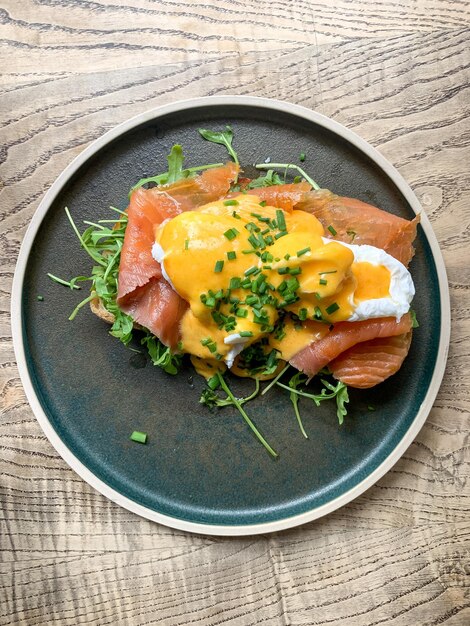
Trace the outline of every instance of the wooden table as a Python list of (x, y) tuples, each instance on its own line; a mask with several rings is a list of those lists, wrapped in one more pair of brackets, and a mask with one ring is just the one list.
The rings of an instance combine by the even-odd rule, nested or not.
[[(4, 0), (0, 12), (2, 68), (0, 110), (2, 129), (1, 155), (0, 420), (0, 624), (187, 625), (327, 624), (333, 626), (392, 624), (396, 626), (470, 623), (468, 540), (469, 410), (469, 244), (470, 191), (469, 4), (462, 0), (371, 1), (184, 0)], [(272, 97), (306, 105), (350, 127), (383, 152), (410, 183), (431, 220), (445, 257), (451, 290), (453, 325), (447, 372), (434, 407), (421, 433), (394, 468), (363, 496), (330, 516), (294, 530), (267, 536), (237, 539), (194, 536), (145, 521), (111, 503), (81, 480), (56, 453), (40, 429), (25, 398), (15, 364), (9, 322), (9, 299), (15, 263), (24, 232), (42, 196), (62, 169), (97, 136), (127, 118), (155, 106), (183, 98), (214, 94), (247, 94)]]

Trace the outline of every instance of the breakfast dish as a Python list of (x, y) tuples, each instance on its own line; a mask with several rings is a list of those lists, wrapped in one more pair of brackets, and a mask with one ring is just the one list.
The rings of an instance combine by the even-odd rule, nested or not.
[[(169, 104), (137, 116), (99, 138), (70, 164), (46, 193), (24, 237), (13, 282), (12, 325), (15, 352), (23, 386), (35, 416), (52, 445), (75, 472), (106, 497), (141, 516), (181, 530), (214, 535), (249, 535), (286, 529), (323, 516), (359, 496), (394, 465), (419, 432), (431, 408), (444, 371), (449, 335), (449, 301), (445, 270), (435, 235), (413, 192), (393, 166), (360, 137), (334, 121), (302, 107), (264, 99), (229, 96)], [(284, 183), (317, 200), (313, 213), (323, 225), (324, 237), (342, 243), (374, 245), (393, 256), (403, 235), (393, 238), (389, 226), (376, 227), (379, 219), (414, 228), (414, 216), (421, 214), (410, 270), (417, 291), (411, 305), (421, 325), (413, 330), (407, 356), (396, 373), (370, 388), (357, 388), (347, 381), (347, 371), (371, 375), (363, 366), (373, 346), (381, 378), (383, 361), (401, 362), (405, 336), (367, 338), (350, 347), (343, 327), (340, 355), (328, 349), (330, 364), (311, 379), (280, 358), (269, 366), (282, 369), (267, 381), (239, 376), (226, 369), (219, 385), (196, 374), (190, 358), (171, 350), (116, 305), (119, 258), (126, 234), (130, 187), (144, 175), (143, 190), (172, 183), (166, 157), (180, 143), (187, 157), (182, 169), (197, 178), (211, 169), (226, 168), (227, 154), (224, 146), (201, 140), (198, 128), (222, 130), (230, 123), (234, 131), (233, 143), (240, 162), (238, 189), (205, 204), (241, 196), (246, 179), (264, 178), (268, 186), (251, 190), (268, 204), (290, 216), (302, 198), (285, 193)], [(357, 227), (364, 207), (360, 201), (384, 209), (369, 213), (364, 232)], [(234, 400), (278, 457), (266, 453)], [(64, 206), (94, 258), (88, 256), (73, 231)], [(356, 225), (351, 230), (341, 219), (345, 204)], [(376, 324), (379, 318), (354, 322), (336, 322), (336, 335), (344, 324)], [(48, 277), (48, 272), (70, 285), (62, 287)], [(297, 167), (277, 167), (275, 157)], [(220, 280), (232, 261), (225, 257)], [(372, 229), (381, 239), (366, 241)], [(311, 180), (332, 191), (316, 190)], [(89, 280), (92, 266), (96, 281)]]
[[(222, 131), (198, 130), (206, 140), (226, 146), (233, 161), (185, 170), (183, 148), (176, 143), (168, 156), (168, 172), (140, 180), (129, 192), (129, 204), (111, 228), (108, 220), (91, 223), (81, 235), (67, 208), (67, 214), (81, 244), (95, 262), (91, 276), (65, 281), (50, 274), (51, 279), (76, 289), (77, 281), (91, 281), (91, 294), (80, 303), (74, 313), (88, 301), (96, 314), (112, 324), (111, 333), (128, 345), (134, 328), (146, 332), (141, 341), (147, 347), (154, 363), (170, 374), (177, 374), (183, 355), (188, 355), (197, 373), (209, 381), (200, 401), (210, 407), (230, 404), (237, 407), (250, 428), (272, 456), (277, 456), (241, 406), (249, 400), (234, 397), (223, 377), (227, 369), (237, 376), (272, 382), (262, 393), (275, 384), (289, 391), (300, 430), (307, 439), (298, 406), (299, 396), (310, 397), (306, 382), (321, 372), (324, 389), (312, 399), (318, 403), (335, 397), (340, 425), (347, 412), (348, 386), (367, 389), (381, 383), (399, 370), (409, 350), (415, 318), (409, 308), (416, 291), (407, 267), (414, 253), (413, 245), (419, 216), (410, 222), (355, 199), (340, 197), (319, 187), (298, 164), (256, 165), (263, 173), (254, 179), (244, 177), (233, 144), (233, 131), (229, 125)], [(292, 182), (285, 182), (291, 169), (300, 172)], [(284, 373), (295, 370), (287, 386), (282, 381)], [(220, 388), (228, 395), (222, 399), (214, 392)], [(330, 373), (337, 382), (324, 380)], [(283, 178), (275, 170), (284, 170)]]

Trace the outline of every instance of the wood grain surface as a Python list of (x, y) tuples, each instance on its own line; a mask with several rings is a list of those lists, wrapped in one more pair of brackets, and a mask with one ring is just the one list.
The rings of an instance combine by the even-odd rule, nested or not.
[[(250, 625), (462, 625), (470, 623), (469, 563), (469, 477), (470, 193), (469, 3), (463, 0), (327, 1), (290, 0), (1, 0), (0, 5), (0, 119), (1, 129), (0, 200), (0, 625), (40, 625)], [(15, 363), (9, 321), (9, 299), (16, 258), (24, 232), (44, 193), (64, 167), (97, 136), (127, 118), (155, 106), (183, 98), (214, 94), (247, 94), (279, 98), (306, 105), (345, 124), (381, 150), (411, 184), (432, 222), (447, 265), (452, 303), (452, 337), (446, 375), (434, 407), (421, 433), (394, 468), (360, 498), (325, 518), (290, 531), (253, 538), (230, 539), (190, 535), (145, 521), (111, 503), (81, 480), (54, 451), (38, 425), (25, 398)]]

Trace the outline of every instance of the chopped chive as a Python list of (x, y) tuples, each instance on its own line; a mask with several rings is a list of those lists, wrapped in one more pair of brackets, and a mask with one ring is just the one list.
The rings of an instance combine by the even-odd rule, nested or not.
[(223, 355), (217, 352), (215, 355), (216, 360), (221, 360), (223, 357)]
[(218, 260), (215, 265), (214, 270), (215, 273), (220, 273), (222, 270), (224, 266), (224, 261), (222, 260)]
[(130, 437), (131, 440), (138, 443), (145, 444), (147, 441), (147, 434), (142, 432), (137, 431), (133, 431)]
[(270, 235), (266, 235), (265, 238), (266, 245), (272, 245), (274, 242), (273, 237)]
[(237, 200), (233, 199), (228, 199), (230, 200), (226, 200), (222, 203), (226, 206), (236, 206), (240, 203)]
[(44, 297), (41, 295), (37, 295), (37, 300), (40, 301), (44, 301)]
[(256, 237), (252, 234), (248, 237), (248, 240), (253, 247), (254, 248), (256, 249), (260, 247), (260, 243)]
[(302, 178), (303, 177), (296, 175), (298, 176), (295, 176), (293, 181), (294, 183), (298, 183), (301, 182)]
[(294, 302), (299, 298), (294, 293), (290, 292), (284, 295), (284, 300), (289, 304)]
[(237, 289), (239, 288), (241, 283), (241, 279), (238, 277), (232, 277), (230, 281), (229, 289)]
[(278, 232), (274, 237), (276, 240), (288, 234), (287, 231), (283, 230), (283, 231)]
[(288, 253), (287, 252), (284, 256), (284, 258), (287, 262), (289, 260), (291, 255)]
[(334, 302), (326, 308), (326, 311), (329, 315), (335, 312), (340, 308), (338, 304), (335, 302)]
[(241, 216), (235, 211), (232, 212), (232, 217), (234, 217), (236, 219), (241, 219)]
[(327, 280), (322, 278), (319, 280), (319, 284), (322, 285), (327, 285)]
[(263, 236), (269, 233), (270, 232), (270, 228), (269, 227), (265, 229), (259, 233)]
[(234, 251), (229, 251), (226, 253), (228, 261), (229, 260), (235, 260), (236, 258), (236, 252)]
[(305, 308), (301, 308), (298, 313), (298, 316), (301, 321), (305, 321), (307, 318), (307, 309)]
[(298, 257), (302, 256), (308, 252), (312, 251), (311, 250), (310, 246), (307, 247), (302, 249), (298, 251), (297, 252), (297, 257)]
[(306, 158), (306, 154), (303, 152), (301, 152), (299, 156), (299, 160), (302, 162), (304, 162)]
[(251, 216), (256, 218), (259, 219), (262, 217), (261, 215), (257, 213), (251, 212), (250, 214)]
[(240, 334), (240, 337), (251, 337), (253, 336), (253, 332), (251, 331), (242, 331), (238, 334)]
[(270, 265), (263, 265), (263, 269), (270, 270), (272, 269), (272, 266)]
[(237, 317), (246, 318), (248, 315), (248, 311), (247, 309), (239, 308), (237, 310), (236, 308), (235, 314)]
[(236, 238), (237, 234), (239, 234), (239, 231), (234, 228), (232, 228), (224, 232), (224, 236), (230, 241), (231, 241)]
[(284, 275), (289, 273), (289, 267), (282, 267), (277, 270), (279, 275)]
[(278, 229), (281, 231), (286, 231), (287, 228), (286, 225), (284, 213), (282, 210), (278, 209), (276, 211), (276, 217)]
[(315, 297), (319, 300), (321, 300), (322, 299), (320, 294), (318, 292), (314, 292)]
[(327, 228), (330, 233), (334, 236), (338, 233), (337, 232), (333, 226), (331, 225), (330, 224)]
[(317, 319), (321, 319), (323, 318), (321, 310), (318, 306), (315, 306), (314, 310), (315, 312), (315, 316)]
[(287, 283), (284, 279), (279, 285), (278, 287), (278, 291), (281, 293), (287, 289)]
[(367, 409), (370, 411), (375, 411), (375, 407), (371, 405), (368, 405)]
[(188, 250), (189, 246), (189, 240), (187, 239), (186, 238), (184, 246), (185, 250)]
[(204, 347), (212, 343), (212, 341), (211, 337), (206, 337), (208, 338), (201, 339), (200, 342)]
[(210, 389), (214, 391), (220, 386), (220, 382), (217, 376), (218, 375), (215, 375), (213, 376), (207, 380), (207, 384)]
[(253, 266), (244, 272), (245, 277), (246, 276), (248, 276), (253, 275), (260, 272), (259, 268), (255, 266)]
[(250, 295), (245, 299), (245, 303), (251, 306), (252, 305), (258, 303), (259, 301), (258, 297), (255, 295)]
[(241, 287), (244, 287), (242, 288), (247, 289), (251, 287), (251, 279), (248, 277), (241, 282)]
[(216, 302), (214, 297), (207, 297), (204, 303), (207, 307), (212, 308), (215, 306)]
[(287, 280), (287, 285), (289, 289), (289, 290), (293, 291), (297, 290), (300, 286), (300, 284), (298, 280), (294, 277)]
[(332, 270), (330, 271), (326, 271), (318, 272), (319, 275), (324, 275), (337, 273), (337, 270)]
[(289, 272), (292, 276), (301, 274), (302, 272), (302, 268), (300, 267), (296, 267), (294, 268), (290, 268), (290, 270)]
[(264, 200), (260, 202), (259, 205), (263, 207), (265, 207), (267, 204), (268, 203)]

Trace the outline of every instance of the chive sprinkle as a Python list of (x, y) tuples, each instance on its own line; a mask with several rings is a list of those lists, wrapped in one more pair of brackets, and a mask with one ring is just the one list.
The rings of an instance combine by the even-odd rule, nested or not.
[(280, 231), (284, 231), (287, 229), (285, 219), (284, 213), (282, 210), (278, 209), (276, 211), (276, 219), (278, 228)]
[(249, 244), (250, 243), (253, 247), (254, 248), (258, 248), (260, 247), (260, 243), (256, 237), (252, 234), (248, 237)]
[(207, 380), (207, 384), (210, 389), (214, 391), (220, 386), (220, 383), (218, 378), (217, 375), (215, 375), (213, 376)]
[(267, 204), (268, 203), (264, 200), (260, 202), (259, 205), (263, 207), (265, 207)]
[(326, 308), (326, 312), (330, 315), (337, 311), (340, 307), (339, 306), (336, 302), (334, 302)]
[(322, 278), (319, 280), (319, 284), (322, 285), (327, 285), (327, 280)]
[(138, 443), (145, 444), (147, 441), (147, 434), (139, 431), (133, 431), (130, 437), (131, 440)]
[(234, 228), (232, 228), (224, 232), (224, 236), (230, 241), (231, 241), (240, 233)]
[(244, 272), (245, 277), (246, 276), (249, 276), (259, 272), (259, 268), (255, 267), (257, 266), (253, 266)]
[(301, 267), (296, 267), (294, 268), (290, 268), (290, 272), (289, 272), (292, 276), (297, 275), (303, 272)]
[(237, 200), (233, 199), (228, 199), (230, 200), (226, 200), (222, 203), (226, 206), (236, 206), (240, 203)]
[(224, 266), (224, 261), (222, 260), (217, 260), (214, 269), (215, 274), (216, 273), (220, 273), (222, 270)]
[(37, 295), (37, 300), (40, 301), (44, 301), (44, 297), (41, 295)]
[(332, 270), (330, 271), (326, 271), (318, 272), (319, 275), (324, 275), (337, 273), (337, 270)]
[(315, 313), (315, 317), (318, 319), (322, 319), (323, 316), (322, 315), (321, 309), (317, 306), (316, 305), (314, 309)]
[(248, 315), (248, 311), (247, 309), (239, 308), (237, 309), (236, 309), (235, 313), (237, 317), (246, 318)]
[(251, 337), (253, 336), (253, 332), (251, 331), (242, 331), (238, 334), (240, 334), (240, 337)]
[(285, 230), (283, 230), (275, 235), (274, 237), (276, 240), (288, 234), (289, 233)]
[(241, 279), (238, 277), (232, 277), (230, 281), (229, 289), (237, 289), (240, 287), (241, 283)]
[(237, 211), (233, 211), (232, 213), (232, 217), (234, 217), (236, 219), (241, 219), (241, 216), (237, 213), (235, 212)]
[(234, 251), (229, 251), (225, 254), (227, 254), (227, 259), (230, 260), (235, 260), (236, 258), (236, 252)]
[(188, 250), (189, 246), (189, 241), (190, 240), (186, 239), (184, 245), (185, 250)]
[(306, 154), (303, 152), (301, 152), (299, 156), (299, 160), (302, 162), (304, 162), (306, 158)]
[(298, 316), (301, 321), (305, 321), (307, 318), (307, 309), (305, 308), (301, 308), (298, 313)]
[(289, 260), (291, 255), (288, 253), (287, 252), (284, 256), (284, 258), (287, 262)]
[(333, 226), (331, 225), (330, 224), (327, 228), (330, 233), (334, 236), (338, 233), (337, 232)]
[(304, 256), (302, 255), (306, 254), (306, 253), (311, 251), (311, 248), (309, 246), (297, 251), (297, 257)]

